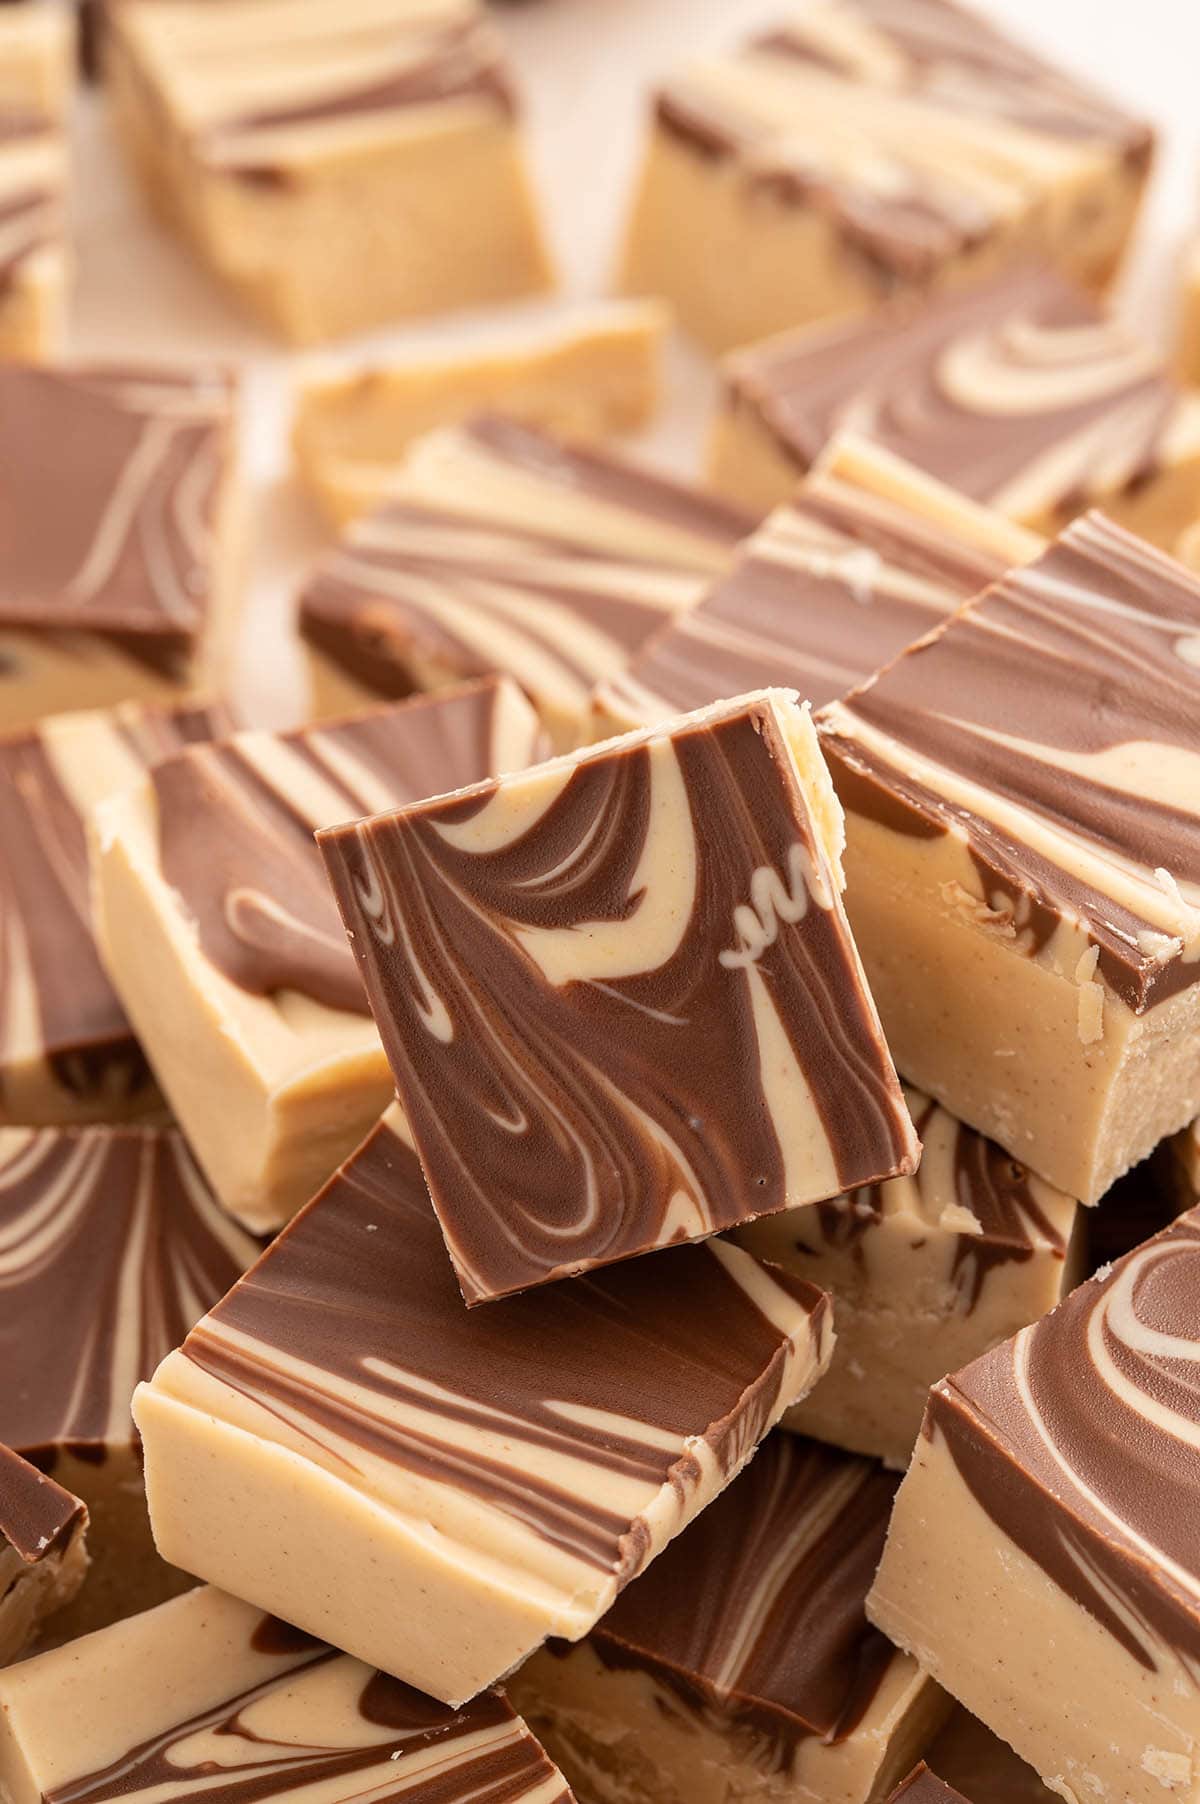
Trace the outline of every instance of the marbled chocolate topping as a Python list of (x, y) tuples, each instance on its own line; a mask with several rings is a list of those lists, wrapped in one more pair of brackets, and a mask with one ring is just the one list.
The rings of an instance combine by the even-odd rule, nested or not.
[(7, 473), (0, 499), (0, 625), (41, 631), (113, 633), (126, 652), (168, 673), (182, 672), (195, 647), (210, 597), (216, 512), (231, 444), (232, 382), (218, 373), (188, 375), (131, 368), (49, 370), (11, 364), (0, 369), (0, 463)]
[(1064, 918), (1083, 926), (1097, 952), (1099, 974), (1128, 1005), (1141, 1011), (1200, 977), (1200, 814), (1195, 773), (1200, 752), (1200, 583), (1184, 568), (1095, 514), (1077, 522), (1035, 563), (1008, 574), (940, 631), (902, 656), (875, 680), (822, 712), (823, 739), (845, 806), (901, 832), (952, 834), (965, 842), (979, 875), (979, 895), (994, 929), (1034, 957)]
[(1157, 470), (1166, 440), (1185, 401), (1156, 354), (1048, 268), (1022, 268), (919, 304), (904, 300), (867, 318), (782, 335), (732, 356), (726, 365), (731, 403), (763, 426), (800, 471), (808, 468), (839, 428), (850, 427), (974, 499), (1023, 520), (1066, 519), (1092, 499), (1137, 487)]
[(764, 694), (551, 764), (510, 784), (490, 784), (319, 837), (465, 1297), (472, 1303), (680, 1241), (913, 1167), (916, 1143), (840, 906), (838, 881), (784, 736), (808, 724), (793, 704)]
[(0, 1540), (7, 1543), (24, 1563), (33, 1564), (66, 1542), (78, 1526), (85, 1510), (83, 1503), (6, 1446), (0, 1444)]
[(887, 1804), (969, 1804), (968, 1800), (958, 1791), (946, 1783), (921, 1762), (909, 1777), (890, 1795)]
[(49, 1471), (60, 1449), (101, 1460), (109, 1444), (129, 1444), (135, 1436), (129, 1407), (133, 1389), (243, 1271), (259, 1249), (217, 1206), (179, 1134), (173, 1130), (92, 1128), (75, 1131), (0, 1128), (0, 1373), (0, 1439)]
[(832, 1746), (846, 1739), (863, 1720), (893, 1663), (904, 1658), (865, 1618), (865, 1602), (883, 1546), (898, 1479), (872, 1463), (789, 1434), (772, 1436), (743, 1473), (618, 1601), (588, 1638), (605, 1666), (645, 1670), (674, 1693), (686, 1709), (717, 1716), (735, 1735), (763, 1745), (775, 1770), (787, 1772), (797, 1743), (812, 1737)]
[(1106, 1271), (1081, 1285), (1049, 1315), (931, 1391), (925, 1433), (944, 1440), (965, 1483), (996, 1525), (1144, 1668), (1160, 1670), (1164, 1648), (1200, 1673), (1200, 1562), (1194, 1530), (1195, 1500), (1200, 1483), (1200, 1410), (1194, 1373), (1200, 1353), (1200, 1212), (1192, 1211)]
[(335, 723), (285, 733), (253, 732), (189, 750), (154, 767), (151, 778), (158, 806), (160, 860), (164, 878), (183, 900), (207, 958), (230, 980), (255, 995), (294, 990), (334, 1009), (367, 1014), (366, 996), (313, 840), (314, 829), (474, 782), (491, 773), (535, 760), (540, 750), (535, 718), (501, 682), (486, 681)]
[(235, 1414), (250, 1405), (283, 1443), (330, 1472), (368, 1477), (375, 1497), (411, 1508), (410, 1475), (501, 1517), (540, 1547), (562, 1550), (585, 1584), (601, 1573), (624, 1585), (654, 1551), (647, 1515), (669, 1498), (683, 1521), (704, 1470), (733, 1474), (778, 1412), (787, 1365), (801, 1337), (823, 1348), (828, 1331), (828, 1300), (812, 1286), (762, 1269), (746, 1255), (716, 1243), (673, 1251), (669, 1285), (656, 1261), (642, 1261), (471, 1311), (464, 1310), (415, 1155), (386, 1119), (316, 1201), (283, 1231), (264, 1257), (186, 1339), (184, 1357), (221, 1386)]

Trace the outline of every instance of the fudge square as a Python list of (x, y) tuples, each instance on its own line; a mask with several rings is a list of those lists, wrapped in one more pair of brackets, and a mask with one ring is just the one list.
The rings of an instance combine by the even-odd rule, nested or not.
[(970, 1804), (964, 1795), (940, 1779), (925, 1763), (921, 1762), (901, 1785), (897, 1787), (888, 1800), (888, 1804)]
[(234, 382), (223, 373), (84, 366), (49, 369), (0, 364), (0, 725), (10, 731), (58, 710), (105, 707), (124, 700), (177, 701), (218, 690), (224, 628), (234, 600)]
[(527, 175), (516, 101), (497, 36), (475, 0), (222, 0), (124, 0), (113, 11), (105, 58), (118, 130), (156, 212), (191, 241), (199, 256), (287, 342), (305, 343), (362, 330), (403, 317), (495, 302), (549, 287), (551, 275)]
[(361, 1149), (137, 1394), (155, 1539), (163, 1556), (451, 1703), (469, 1697), (507, 1672), (551, 1634), (573, 1641), (589, 1631), (621, 1590), (732, 1479), (781, 1414), (813, 1385), (829, 1361), (832, 1336), (827, 1298), (808, 1284), (766, 1270), (741, 1250), (713, 1240), (468, 1311), (463, 1306), (401, 1113), (394, 1107)]
[(951, 0), (822, 0), (782, 11), (779, 24), (728, 53), (700, 59), (667, 80), (656, 95), (652, 134), (625, 247), (622, 281), (628, 292), (662, 294), (673, 303), (685, 328), (715, 351), (808, 321), (861, 311), (898, 292), (918, 293), (986, 269), (1022, 250), (1093, 286), (1107, 282), (1119, 262), (1144, 187), (1152, 149), (1152, 132)]
[(722, 1496), (620, 1598), (587, 1638), (574, 1646), (550, 1642), (509, 1681), (514, 1702), (571, 1781), (595, 1804), (724, 1804), (755, 1798), (857, 1804), (879, 1799), (921, 1752), (950, 1707), (942, 1690), (865, 1619), (865, 1602), (882, 1549), (897, 1482), (872, 1462), (776, 1433)]
[(537, 718), (518, 690), (505, 679), (490, 679), (319, 727), (235, 734), (218, 745), (192, 747), (158, 765), (93, 816), (93, 890), (97, 937), (108, 969), (167, 1098), (224, 1206), (254, 1233), (273, 1232), (314, 1194), (378, 1119), (394, 1093), (388, 1066), (312, 835), (315, 828), (534, 762), (544, 750)]
[(821, 712), (822, 743), (846, 812), (850, 918), (896, 1062), (910, 1080), (1070, 1195), (1094, 1204), (1114, 1179), (1200, 1112), (1200, 791), (1200, 580), (1097, 514), (1076, 522), (1035, 563), (1012, 572), (862, 688)]
[(873, 1619), (1065, 1797), (1105, 1797), (1143, 1804), (1200, 1798), (1200, 1569), (1195, 1528), (1200, 1469), (1200, 1417), (1193, 1374), (1200, 1354), (1200, 1213), (1195, 1210), (1081, 1286), (1042, 1320), (932, 1390), (919, 1449), (898, 1495), (887, 1546), (867, 1608)]
[(84, 1581), (88, 1563), (85, 1544), (88, 1519), (86, 1505), (10, 1449), (0, 1443), (0, 1668), (17, 1658), (38, 1632), (46, 1619), (72, 1599)]
[(569, 1787), (500, 1692), (491, 1691), (455, 1711), (217, 1591), (202, 1589), (0, 1674), (0, 1788), (9, 1804), (36, 1804), (67, 1797), (89, 1804), (119, 1796), (170, 1802), (204, 1796), (282, 1804), (320, 1798), (323, 1804), (355, 1804), (372, 1797), (418, 1804), (573, 1804)]
[(789, 691), (766, 691), (538, 766), (532, 770), (318, 835), (460, 1283), (469, 1305), (732, 1226), (738, 1222), (914, 1168), (919, 1149), (841, 906), (841, 818), (808, 714)]
[(67, 179), (66, 108), (71, 86), (72, 49), (69, 20), (59, 8), (24, 5), (0, 8), (0, 222), (0, 357), (36, 359), (54, 350), (61, 332), (67, 272), (64, 207)]
[(784, 500), (838, 427), (850, 427), (979, 502), (1049, 536), (1090, 505), (1100, 505), (1127, 527), (1169, 549), (1200, 512), (1200, 393), (1177, 385), (1158, 353), (1045, 266), (1023, 267), (924, 304), (902, 301), (864, 320), (785, 334), (730, 357), (710, 449), (709, 476), (731, 498), (761, 510)]

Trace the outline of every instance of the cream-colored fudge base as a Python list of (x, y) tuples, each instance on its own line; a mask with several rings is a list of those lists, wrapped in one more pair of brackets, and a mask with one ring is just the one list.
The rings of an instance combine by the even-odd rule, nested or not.
[(53, 1551), (29, 1566), (11, 1546), (0, 1547), (0, 1667), (16, 1659), (31, 1643), (42, 1623), (76, 1596), (84, 1582), (89, 1564), (81, 1525), (76, 1528), (63, 1548)]
[(336, 1011), (292, 991), (263, 998), (242, 990), (207, 961), (177, 896), (164, 879), (157, 858), (157, 818), (150, 784), (104, 804), (95, 815), (94, 892), (97, 939), (113, 982), (169, 1102), (222, 1204), (253, 1233), (278, 1229), (314, 1194), (364, 1137), (393, 1096), (392, 1080), (374, 1024), (368, 1017)]
[(797, 1740), (786, 1762), (749, 1726), (738, 1727), (736, 1709), (727, 1728), (714, 1713), (695, 1710), (648, 1671), (608, 1668), (587, 1641), (569, 1650), (540, 1650), (507, 1684), (513, 1703), (581, 1798), (592, 1804), (750, 1804), (864, 1804), (884, 1797), (913, 1764), (950, 1707), (943, 1693), (907, 1658), (894, 1661), (865, 1717), (845, 1739), (830, 1744), (812, 1735)]
[[(1037, 958), (1025, 956), (981, 918), (985, 912), (968, 888), (974, 872), (958, 841), (947, 834), (931, 841), (899, 834), (857, 815), (847, 814), (847, 911), (895, 1062), (906, 1078), (1063, 1190), (1089, 1204), (1097, 1201), (1117, 1177), (1200, 1112), (1200, 986), (1193, 985), (1139, 1017), (1105, 987), (1080, 977), (1080, 961), (1088, 950), (1084, 934), (1063, 927)], [(1095, 1003), (1100, 1002), (1100, 1034), (1093, 1039)]]
[(896, 1503), (887, 1547), (867, 1609), (873, 1620), (1073, 1804), (1159, 1804), (1200, 1798), (1200, 1689), (1171, 1651), (1161, 1647), (1157, 1671), (1146, 1670), (996, 1527), (962, 1480), (943, 1439), (922, 1440)]
[(0, 358), (34, 362), (49, 358), (59, 347), (63, 333), (67, 271), (65, 255), (57, 249), (50, 248), (26, 261), (13, 279), (0, 289)]
[(355, 681), (353, 677), (313, 647), (305, 644), (305, 663), (308, 676), (308, 718), (312, 720), (327, 720), (354, 713), (380, 702), (380, 694)]
[(164, 1100), (152, 1078), (127, 1093), (89, 1086), (80, 1094), (61, 1083), (52, 1065), (35, 1052), (25, 1059), (14, 1058), (5, 1064), (3, 1075), (3, 1100), (0, 1104), (0, 1127), (75, 1127), (93, 1124), (125, 1124), (133, 1122), (153, 1122), (164, 1117)]
[(757, 515), (763, 515), (792, 498), (807, 472), (748, 410), (728, 397), (712, 422), (708, 443), (706, 473), (712, 488)]

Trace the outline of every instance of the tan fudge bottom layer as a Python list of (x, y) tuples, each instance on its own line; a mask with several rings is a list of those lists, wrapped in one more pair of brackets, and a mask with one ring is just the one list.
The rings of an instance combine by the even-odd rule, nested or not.
[(0, 358), (27, 361), (43, 361), (57, 350), (62, 336), (67, 274), (65, 254), (54, 248), (48, 248), (27, 259), (9, 282), (0, 284)]
[(81, 1524), (77, 1524), (65, 1546), (47, 1553), (31, 1565), (25, 1562), (12, 1546), (0, 1547), (0, 1667), (11, 1662), (29, 1646), (42, 1623), (69, 1602), (81, 1588), (89, 1566)]

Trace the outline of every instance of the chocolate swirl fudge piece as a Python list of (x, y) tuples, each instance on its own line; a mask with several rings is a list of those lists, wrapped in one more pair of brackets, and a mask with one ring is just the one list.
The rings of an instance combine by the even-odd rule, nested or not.
[(897, 1501), (885, 1553), (868, 1607), (873, 1619), (1038, 1771), (1061, 1796), (1123, 1798), (1135, 1804), (1200, 1797), (1200, 1566), (1194, 1527), (1200, 1483), (1200, 1413), (1193, 1376), (1200, 1353), (1200, 1215), (1194, 1211), (1076, 1290), (1047, 1317), (933, 1389), (919, 1446)]
[(415, 315), (503, 300), (547, 288), (551, 274), (526, 170), (517, 102), (498, 36), (475, 0), (279, 0), (265, 9), (254, 0), (123, 0), (111, 13), (105, 58), (119, 131), (157, 212), (264, 322), (289, 342), (305, 344)]
[(1034, 1320), (1057, 1302), (1085, 1272), (1085, 1225), (1075, 1201), (1043, 1181), (1012, 1156), (916, 1091), (905, 1094), (924, 1151), (916, 1174), (861, 1188), (833, 1200), (771, 1215), (734, 1231), (737, 1241), (759, 1257), (814, 1283), (834, 1296), (838, 1336), (831, 1372), (817, 1391), (786, 1416), (785, 1426), (905, 1468), (918, 1435), (930, 1385)]
[(40, 1124), (120, 1120), (156, 1111), (161, 1101), (144, 1056), (96, 950), (90, 906), (86, 822), (92, 806), (138, 780), (157, 759), (233, 726), (222, 708), (196, 707), (161, 710), (127, 705), (112, 711), (52, 717), (35, 730), (0, 740), (0, 1106), (0, 1122)]
[(168, 1099), (225, 1207), (256, 1233), (276, 1229), (307, 1201), (374, 1123), (394, 1092), (390, 1073), (312, 836), (315, 828), (411, 801), (531, 763), (543, 749), (537, 719), (515, 687), (493, 678), (433, 697), (293, 732), (252, 731), (171, 759), (96, 813), (94, 843), (96, 927), (109, 970)]
[(1196, 774), (1200, 761), (1200, 580), (1097, 514), (1075, 523), (1037, 562), (1008, 575), (865, 686), (821, 714), (822, 743), (847, 814), (849, 913), (897, 1063), (911, 1081), (1085, 1204), (1200, 1109), (1200, 815)]
[(864, 1617), (865, 1601), (883, 1545), (897, 1481), (869, 1462), (778, 1433), (720, 1498), (626, 1591), (586, 1639), (575, 1646), (548, 1643), (510, 1681), (514, 1702), (575, 1786), (595, 1804), (725, 1804), (754, 1799), (822, 1800), (824, 1804), (868, 1804), (909, 1768), (948, 1709), (944, 1694)]
[(900, 302), (867, 319), (787, 334), (741, 352), (727, 360), (725, 396), (710, 448), (710, 473), (717, 486), (743, 504), (765, 508), (784, 500), (839, 428), (849, 427), (976, 500), (1039, 532), (1053, 534), (1087, 506), (1100, 504), (1121, 523), (1169, 549), (1200, 511), (1200, 394), (1177, 386), (1157, 353), (1046, 267), (1024, 267), (925, 304)]
[(963, 1794), (943, 1781), (922, 1761), (903, 1783), (897, 1787), (888, 1800), (888, 1804), (970, 1804)]
[(0, 726), (9, 731), (58, 710), (107, 706), (126, 699), (171, 703), (219, 689), (226, 619), (232, 600), (232, 480), (235, 389), (226, 374), (126, 368), (0, 366)]
[(667, 479), (607, 451), (588, 449), (502, 416), (478, 416), (465, 424), (426, 436), (412, 447), (389, 504), (354, 525), (320, 565), (300, 598), (299, 629), (309, 652), (317, 712), (325, 713), (503, 669), (519, 682), (537, 707), (559, 747), (568, 748), (586, 736), (591, 686), (616, 672), (663, 622), (685, 612), (730, 565), (737, 543), (753, 528), (751, 517), (701, 490)]
[(0, 1785), (9, 1804), (108, 1804), (116, 1798), (166, 1804), (203, 1797), (219, 1804), (359, 1803), (371, 1798), (402, 1804), (573, 1804), (569, 1787), (500, 1692), (490, 1691), (455, 1711), (220, 1592), (201, 1589), (0, 1675)]
[[(70, 20), (56, 8), (0, 6), (0, 358), (39, 358), (56, 350), (61, 332), (67, 274), (64, 207), (67, 176), (65, 116), (71, 81)], [(0, 421), (8, 407), (7, 397), (0, 399)]]
[(0, 1439), (85, 1501), (91, 1513), (92, 1576), (78, 1601), (55, 1624), (56, 1632), (75, 1633), (159, 1601), (187, 1581), (154, 1558), (130, 1405), (133, 1389), (251, 1263), (259, 1248), (220, 1211), (178, 1132), (163, 1129), (8, 1130), (0, 1134)]
[(597, 732), (631, 730), (757, 687), (793, 686), (816, 707), (838, 698), (871, 675), (1005, 571), (1036, 556), (1045, 542), (870, 444), (843, 433), (790, 501), (777, 509), (743, 545), (729, 574), (715, 583), (700, 602), (657, 631), (623, 670), (599, 685), (592, 700)]
[(914, 1168), (919, 1150), (841, 907), (841, 819), (809, 718), (788, 691), (754, 695), (508, 777), (318, 835), (465, 1299), (470, 1305), (731, 1227), (736, 1223)]
[(88, 1519), (87, 1506), (8, 1448), (0, 1444), (0, 1667), (19, 1657), (46, 1620), (74, 1597), (84, 1582), (88, 1564), (85, 1542)]
[(573, 1640), (587, 1633), (621, 1590), (735, 1475), (782, 1413), (809, 1389), (828, 1363), (832, 1336), (827, 1298), (803, 1281), (768, 1271), (741, 1250), (712, 1241), (469, 1311), (464, 1309), (401, 1113), (394, 1108), (348, 1164), (140, 1390), (136, 1401), (156, 1540), (163, 1555), (442, 1698), (457, 1703), (507, 1672), (551, 1634)]
[(652, 133), (625, 248), (622, 278), (629, 292), (662, 294), (673, 302), (686, 329), (716, 351), (802, 323), (861, 311), (898, 292), (918, 294), (990, 268), (1023, 251), (1092, 286), (1107, 282), (1119, 262), (1144, 187), (1152, 148), (1152, 131), (951, 0), (817, 0), (731, 51), (698, 59), (663, 83), (655, 99)]

